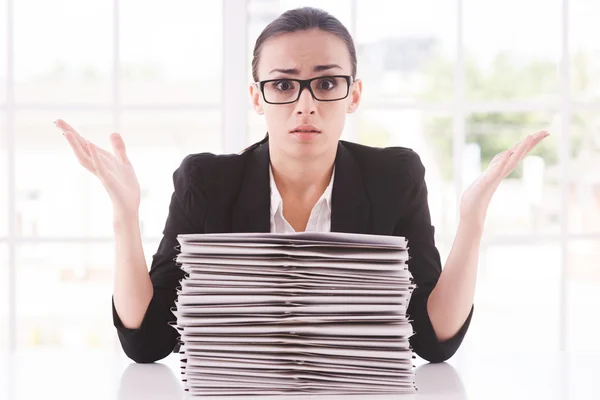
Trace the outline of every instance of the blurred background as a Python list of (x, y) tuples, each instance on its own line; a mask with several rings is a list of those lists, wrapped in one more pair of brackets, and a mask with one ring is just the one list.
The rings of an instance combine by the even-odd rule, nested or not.
[(99, 181), (77, 163), (67, 142), (51, 122), (62, 117), (96, 144), (110, 149), (108, 135), (115, 130), (123, 134), (142, 187), (141, 226), (148, 265), (161, 237), (172, 189), (172, 173), (187, 154), (201, 152), (236, 153), (265, 135), (265, 121), (251, 109), (248, 96), (252, 48), (261, 30), (284, 10), (310, 4), (327, 10), (341, 20), (352, 33), (358, 50), (358, 76), (364, 80), (364, 97), (359, 111), (348, 118), (342, 139), (373, 146), (406, 146), (418, 152), (425, 164), (430, 207), (443, 263), (451, 246), (457, 224), (457, 210), (462, 192), (488, 165), (492, 157), (528, 134), (544, 129), (552, 134), (502, 183), (489, 210), (481, 252), (473, 322), (463, 346), (470, 349), (581, 350), (600, 347), (598, 340), (600, 295), (600, 129), (600, 3), (596, 0), (419, 0), (209, 0), (144, 1), (140, 0), (0, 0), (0, 351), (54, 348), (120, 350), (110, 314), (114, 260), (111, 204)]

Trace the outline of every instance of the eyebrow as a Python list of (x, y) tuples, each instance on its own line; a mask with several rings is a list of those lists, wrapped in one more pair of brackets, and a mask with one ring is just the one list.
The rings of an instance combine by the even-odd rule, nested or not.
[[(314, 72), (320, 72), (336, 68), (341, 69), (342, 69), (339, 65), (335, 64), (327, 64), (325, 65), (318, 65), (314, 66), (313, 71)], [(274, 69), (269, 72), (269, 74), (270, 74), (274, 72), (278, 72), (291, 75), (298, 75), (299, 73), (298, 69), (294, 68), (290, 69)]]

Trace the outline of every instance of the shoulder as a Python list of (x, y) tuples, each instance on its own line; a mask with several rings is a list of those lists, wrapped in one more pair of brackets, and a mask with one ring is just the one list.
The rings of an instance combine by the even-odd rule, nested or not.
[(425, 168), (418, 153), (410, 148), (400, 146), (382, 147), (373, 147), (345, 141), (341, 141), (345, 148), (352, 154), (363, 174), (368, 179), (375, 179), (378, 177), (387, 177), (393, 180), (401, 180), (407, 184), (423, 182), (425, 174)]
[(196, 153), (185, 156), (178, 167), (173, 174), (173, 181), (176, 191), (179, 191), (192, 188), (197, 188), (205, 194), (219, 181), (228, 181), (235, 180), (235, 176), (241, 176), (247, 158), (247, 154), (216, 154), (207, 152)]

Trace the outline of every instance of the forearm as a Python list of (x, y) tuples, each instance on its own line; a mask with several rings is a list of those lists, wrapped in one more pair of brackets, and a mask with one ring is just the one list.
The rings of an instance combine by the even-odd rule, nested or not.
[(471, 222), (466, 220), (461, 220), (450, 253), (437, 283), (428, 298), (427, 308), (430, 319), (438, 340), (443, 341), (453, 337), (463, 325), (469, 314), (473, 303), (477, 276), (479, 251), (483, 228), (483, 224)]
[(115, 308), (125, 328), (137, 329), (141, 324), (153, 294), (152, 283), (150, 279), (143, 249), (138, 215), (125, 218), (115, 218), (113, 225), (115, 236), (116, 256), (114, 282), (114, 300)]

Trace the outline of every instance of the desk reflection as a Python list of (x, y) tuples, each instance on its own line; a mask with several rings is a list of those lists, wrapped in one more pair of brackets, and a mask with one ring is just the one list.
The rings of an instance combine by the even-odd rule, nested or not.
[(118, 399), (121, 400), (139, 399), (154, 400), (171, 399), (175, 400), (187, 398), (183, 389), (181, 381), (169, 366), (160, 363), (150, 364), (143, 364), (131, 363), (124, 371), (121, 377), (118, 389)]
[[(332, 399), (391, 399), (410, 400), (415, 399), (424, 400), (435, 399), (462, 400), (467, 398), (463, 383), (458, 373), (453, 366), (447, 363), (425, 364), (417, 367), (415, 371), (418, 393), (414, 395), (321, 395), (250, 396), (254, 399), (295, 399), (293, 400), (323, 398)], [(183, 389), (182, 382), (177, 375), (179, 371), (162, 363), (148, 364), (142, 364), (130, 363), (121, 376), (118, 392), (118, 400), (135, 400), (139, 399), (156, 400), (168, 399), (173, 400), (188, 399), (192, 398)], [(238, 398), (246, 396), (202, 396), (203, 399), (227, 399)]]
[(435, 364), (427, 363), (416, 368), (415, 375), (415, 380), (418, 390), (418, 394), (417, 398), (422, 399), (437, 399), (460, 400), (467, 399), (466, 391), (459, 373), (451, 364), (445, 362)]

